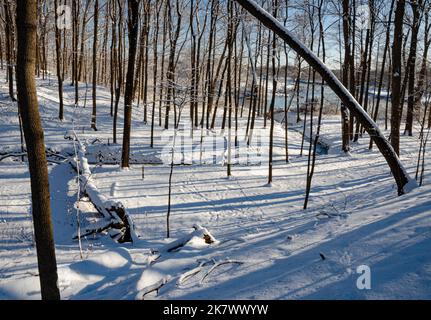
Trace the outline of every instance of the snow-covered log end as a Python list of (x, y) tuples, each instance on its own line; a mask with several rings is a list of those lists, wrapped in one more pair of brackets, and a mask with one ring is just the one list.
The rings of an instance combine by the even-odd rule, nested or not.
[(198, 241), (200, 246), (207, 246), (211, 245), (212, 246), (216, 245), (220, 243), (207, 229), (197, 224), (193, 226), (194, 231), (193, 231), (178, 239), (172, 242), (165, 245), (161, 250), (161, 252), (172, 252), (177, 251), (188, 244), (198, 244), (193, 242), (194, 240)]

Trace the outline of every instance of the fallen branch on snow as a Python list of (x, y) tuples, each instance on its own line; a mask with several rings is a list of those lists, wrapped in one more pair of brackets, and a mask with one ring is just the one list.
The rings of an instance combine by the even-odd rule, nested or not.
[(136, 297), (137, 299), (144, 300), (145, 296), (150, 293), (156, 291), (156, 295), (160, 289), (161, 288), (169, 282), (170, 278), (171, 277), (164, 277), (155, 283), (151, 285), (146, 287), (139, 292)]
[(185, 282), (203, 270), (205, 266), (209, 265), (207, 264), (212, 264), (215, 262), (212, 260), (206, 260), (208, 261), (204, 261), (200, 262), (198, 266), (186, 272), (180, 276), (177, 282), (177, 286), (180, 286)]
[[(85, 228), (80, 232), (80, 236), (83, 236), (100, 232), (109, 229), (112, 238), (121, 243), (128, 242), (136, 242), (138, 238), (134, 231), (134, 225), (124, 205), (120, 202), (110, 200), (102, 194), (94, 184), (92, 180), (92, 174), (85, 154), (86, 150), (84, 145), (76, 138), (79, 147), (78, 156), (72, 159), (70, 163), (74, 169), (80, 173), (79, 178), (82, 192), (86, 194), (96, 209), (106, 219), (101, 223), (96, 223)], [(73, 238), (78, 238), (77, 233)]]
[(181, 238), (178, 239), (168, 244), (164, 247), (163, 247), (161, 251), (164, 252), (171, 252), (179, 249), (180, 248), (185, 246), (192, 238), (196, 237), (201, 238), (205, 240), (205, 243), (209, 244), (218, 243), (218, 242), (211, 234), (207, 229), (202, 227), (199, 225), (195, 224), (193, 227), (195, 230)]
[(227, 259), (227, 260), (222, 261), (218, 262), (215, 263), (214, 266), (212, 266), (202, 278), (200, 281), (201, 285), (205, 279), (217, 268), (223, 265), (230, 264), (241, 264), (245, 263), (241, 261)]
[[(53, 153), (52, 151), (46, 150), (47, 162), (56, 163), (54, 164), (59, 164), (63, 163), (67, 161), (67, 158), (62, 155), (57, 153)], [(0, 162), (7, 158), (12, 157), (20, 158), (27, 157), (27, 153), (25, 152), (15, 153), (11, 152), (13, 153), (0, 153)], [(58, 160), (59, 157), (61, 159), (63, 160)], [(55, 159), (53, 158), (57, 158), (58, 159)]]

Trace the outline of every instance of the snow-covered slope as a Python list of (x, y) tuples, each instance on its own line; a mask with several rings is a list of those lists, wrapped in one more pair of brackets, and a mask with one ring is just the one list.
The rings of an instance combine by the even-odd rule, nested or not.
[[(68, 163), (49, 165), (54, 227), (61, 293), (64, 299), (139, 299), (151, 288), (163, 285), (158, 293), (150, 292), (143, 298), (172, 299), (344, 299), (431, 298), (431, 202), (430, 169), (426, 170), (424, 186), (398, 198), (395, 185), (383, 157), (376, 150), (368, 151), (368, 137), (362, 137), (349, 156), (339, 153), (339, 117), (325, 116), (322, 137), (332, 145), (329, 154), (318, 156), (309, 209), (303, 210), (308, 144), (305, 143), (304, 156), (300, 157), (301, 136), (295, 131), (289, 131), (290, 164), (284, 162), (284, 129), (276, 125), (274, 182), (267, 186), (267, 166), (233, 165), (233, 177), (227, 178), (222, 154), (216, 162), (174, 167), (172, 194), (171, 239), (165, 239), (169, 166), (162, 164), (167, 134), (156, 125), (155, 136), (155, 148), (150, 149), (150, 126), (143, 123), (142, 107), (135, 108), (132, 135), (133, 158), (140, 163), (159, 163), (144, 165), (145, 176), (142, 180), (142, 165), (135, 164), (128, 170), (120, 170), (117, 165), (99, 165), (97, 160), (100, 153), (116, 162), (120, 146), (112, 144), (112, 121), (109, 114), (110, 102), (109, 91), (100, 87), (98, 93), (98, 132), (90, 131), (90, 102), (75, 109), (72, 105), (72, 89), (66, 85), (66, 120), (60, 123), (56, 118), (58, 108), (55, 81), (38, 79), (38, 90), (47, 146), (66, 155), (73, 152), (73, 143), (63, 137), (74, 128), (81, 139), (88, 141), (94, 181), (105, 196), (124, 202), (131, 214), (141, 239), (139, 243), (118, 245), (107, 236), (99, 235), (82, 238), (83, 256), (81, 260), (77, 241), (71, 240), (76, 228), (76, 175)], [(0, 299), (39, 299), (36, 257), (32, 239), (29, 175), (25, 164), (17, 157), (0, 160)], [(0, 152), (20, 152), (20, 137), (15, 105), (8, 102), (4, 74), (0, 71)], [(210, 246), (196, 237), (178, 252), (163, 252), (165, 244), (190, 232), (194, 223), (206, 227), (219, 242)], [(418, 144), (418, 137), (402, 137), (402, 159), (410, 174), (414, 177)], [(371, 273), (371, 290), (359, 290), (355, 284), (359, 275), (355, 270), (362, 265), (370, 266)], [(98, 219), (93, 207), (84, 199), (79, 202), (81, 223), (89, 223)], [(84, 104), (86, 86), (82, 84), (80, 103)], [(122, 116), (120, 116), (118, 141), (121, 141)], [(261, 128), (263, 124), (259, 119), (255, 128)], [(190, 133), (186, 126), (182, 134), (186, 136)], [(199, 139), (200, 131), (195, 129), (194, 135)], [(186, 150), (183, 160), (191, 156)]]

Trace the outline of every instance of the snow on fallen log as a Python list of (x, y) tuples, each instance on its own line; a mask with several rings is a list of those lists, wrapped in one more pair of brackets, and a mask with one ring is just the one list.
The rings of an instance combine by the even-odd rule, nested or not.
[[(99, 213), (103, 215), (104, 219), (101, 223), (97, 223), (81, 230), (80, 236), (83, 236), (103, 231), (109, 229), (116, 229), (110, 234), (115, 240), (121, 243), (128, 242), (136, 242), (138, 238), (135, 232), (133, 223), (125, 207), (121, 202), (110, 200), (101, 193), (92, 181), (92, 175), (88, 161), (85, 156), (86, 152), (85, 146), (75, 137), (79, 147), (76, 158), (75, 156), (71, 162), (72, 167), (79, 173), (79, 180), (82, 192), (86, 194)], [(77, 234), (73, 237), (78, 238)]]
[(195, 224), (193, 227), (195, 230), (188, 234), (164, 246), (161, 250), (161, 252), (171, 252), (177, 250), (182, 247), (183, 247), (195, 237), (200, 238), (204, 240), (206, 244), (215, 244), (219, 243), (207, 229), (202, 227), (199, 225)]
[(140, 290), (136, 297), (137, 300), (144, 300), (146, 295), (153, 292), (157, 292), (155, 293), (158, 294), (159, 290), (165, 285), (169, 282), (170, 278), (169, 276), (163, 278), (151, 285), (144, 288), (145, 289)]
[(78, 237), (78, 232), (74, 232), (73, 239), (78, 239), (79, 235), (81, 237), (88, 236), (92, 234), (100, 233), (113, 227), (114, 223), (115, 222), (111, 220), (113, 219), (103, 219), (101, 220), (96, 222), (89, 225), (85, 227), (81, 227), (80, 232)]

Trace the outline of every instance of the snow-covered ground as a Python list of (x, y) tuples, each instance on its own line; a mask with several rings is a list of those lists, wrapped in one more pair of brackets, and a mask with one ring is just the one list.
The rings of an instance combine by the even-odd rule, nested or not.
[[(289, 131), (289, 164), (284, 161), (284, 129), (277, 124), (275, 130), (274, 182), (267, 185), (267, 164), (246, 166), (241, 162), (232, 167), (232, 177), (227, 179), (224, 148), (212, 161), (191, 160), (190, 148), (185, 148), (184, 156), (180, 153), (177, 163), (187, 163), (174, 167), (172, 191), (171, 238), (165, 240), (169, 168), (166, 159), (166, 146), (170, 144), (169, 133), (155, 127), (155, 148), (150, 148), (150, 125), (143, 123), (142, 106), (134, 110), (132, 136), (132, 167), (128, 170), (120, 170), (118, 164), (120, 146), (112, 144), (112, 121), (109, 114), (110, 102), (109, 90), (98, 87), (98, 132), (90, 131), (91, 101), (84, 107), (73, 108), (73, 88), (65, 86), (65, 122), (57, 120), (58, 105), (55, 80), (38, 80), (38, 93), (47, 147), (64, 155), (73, 154), (73, 142), (64, 138), (74, 128), (80, 139), (87, 142), (94, 182), (106, 197), (120, 201), (128, 208), (141, 240), (134, 244), (117, 244), (106, 234), (82, 238), (83, 256), (81, 260), (78, 242), (71, 239), (77, 228), (77, 189), (76, 174), (67, 162), (49, 166), (52, 207), (60, 290), (63, 299), (140, 299), (152, 288), (164, 285), (158, 290), (145, 295), (145, 299), (412, 299), (431, 299), (431, 176), (429, 151), (426, 160), (428, 165), (423, 186), (402, 197), (397, 196), (395, 183), (383, 158), (377, 150), (369, 151), (367, 135), (354, 145), (349, 155), (340, 154), (340, 116), (325, 116), (322, 137), (330, 146), (328, 154), (318, 156), (309, 207), (303, 210), (307, 164), (308, 142), (304, 148), (304, 155), (300, 157), (301, 137), (297, 130)], [(33, 244), (29, 176), (27, 166), (16, 157), (0, 160), (0, 299), (40, 299), (35, 248)], [(20, 136), (15, 104), (8, 102), (4, 73), (0, 71), (0, 152), (20, 152)], [(194, 223), (205, 227), (218, 241), (210, 245), (196, 237), (178, 252), (167, 252), (163, 249), (166, 244), (191, 232)], [(402, 137), (401, 158), (410, 174), (414, 176), (419, 142), (417, 137)], [(88, 224), (100, 218), (85, 197), (79, 203), (81, 224)], [(357, 289), (357, 266), (368, 265), (371, 271), (371, 290)], [(118, 141), (121, 141), (123, 104), (121, 100)], [(201, 130), (195, 130), (193, 146), (198, 145)], [(86, 85), (82, 85), (80, 103), (84, 103)], [(191, 134), (187, 128), (178, 134), (185, 139)], [(208, 136), (224, 134), (223, 143), (227, 140), (228, 130), (222, 133), (218, 131)], [(100, 166), (99, 155), (112, 164)], [(264, 122), (258, 119), (255, 130), (262, 128)], [(242, 119), (239, 128), (246, 127)]]

